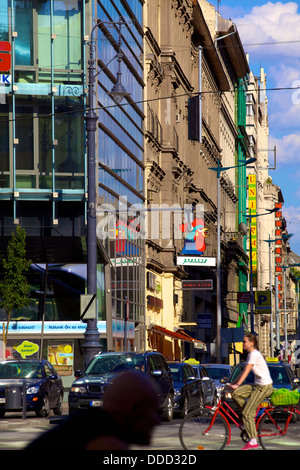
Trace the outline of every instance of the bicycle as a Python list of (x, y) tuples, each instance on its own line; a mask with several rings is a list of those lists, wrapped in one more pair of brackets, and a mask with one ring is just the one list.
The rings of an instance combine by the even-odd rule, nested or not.
[[(226, 400), (223, 392), (220, 399), (215, 408), (207, 407), (198, 408), (187, 415), (182, 422), (179, 429), (179, 437), (182, 447), (186, 450), (222, 450), (230, 444), (232, 434), (230, 421), (239, 428), (241, 432), (241, 437), (244, 442), (248, 442), (248, 438), (244, 429), (241, 419)], [(300, 411), (297, 405), (274, 406), (267, 400), (259, 406), (256, 415), (256, 425), (259, 443), (264, 450), (270, 450), (300, 448), (300, 426), (297, 419), (298, 414), (300, 420)]]

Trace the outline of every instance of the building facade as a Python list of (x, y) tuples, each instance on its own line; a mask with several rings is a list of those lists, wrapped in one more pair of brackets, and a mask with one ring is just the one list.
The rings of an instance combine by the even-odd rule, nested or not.
[[(141, 100), (143, 96), (142, 39), (142, 1), (120, 2), (65, 0), (29, 1), (5, 0), (1, 5), (1, 33), (2, 81), (0, 86), (1, 134), (1, 184), (0, 190), (1, 256), (5, 257), (6, 246), (12, 232), (18, 224), (26, 230), (27, 256), (32, 262), (28, 277), (31, 288), (29, 307), (13, 313), (8, 332), (7, 354), (15, 355), (17, 347), (25, 341), (38, 345), (38, 355), (50, 358), (63, 376), (66, 387), (73, 379), (73, 369), (82, 368), (83, 353), (82, 347), (86, 325), (81, 319), (81, 297), (86, 291), (86, 251), (87, 189), (88, 185), (85, 117), (87, 106), (89, 44), (93, 26), (100, 20), (94, 39), (94, 52), (96, 60), (96, 73), (94, 85), (94, 102), (98, 117), (96, 136), (98, 221), (101, 225), (102, 204), (109, 203), (115, 210), (115, 224), (112, 236), (104, 238), (99, 230), (97, 311), (100, 342), (105, 350), (108, 342), (116, 349), (122, 348), (124, 340), (124, 313), (126, 309), (128, 348), (144, 348), (144, 294), (144, 250), (139, 228), (128, 226), (137, 215), (126, 210), (134, 204), (144, 203), (143, 116)], [(107, 93), (118, 79), (118, 55), (122, 51), (122, 80), (130, 94), (121, 108)], [(120, 223), (119, 199), (125, 201), (126, 209)], [(118, 43), (118, 24), (122, 20), (122, 43)], [(1, 310), (1, 327), (7, 315)]]

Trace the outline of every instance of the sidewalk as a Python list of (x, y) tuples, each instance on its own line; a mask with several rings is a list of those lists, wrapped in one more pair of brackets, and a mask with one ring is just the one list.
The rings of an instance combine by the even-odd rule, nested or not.
[(64, 401), (63, 404), (63, 415), (61, 416), (54, 415), (53, 411), (51, 409), (50, 415), (46, 418), (42, 418), (36, 417), (35, 412), (27, 412), (26, 419), (22, 419), (22, 412), (9, 412), (5, 415), (3, 419), (0, 419), (0, 430), (11, 429), (23, 427), (46, 427), (50, 426), (54, 424), (68, 415), (68, 403)]

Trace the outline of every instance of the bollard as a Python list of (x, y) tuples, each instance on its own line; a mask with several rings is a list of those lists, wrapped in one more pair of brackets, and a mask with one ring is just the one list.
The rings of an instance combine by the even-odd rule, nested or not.
[(27, 402), (27, 386), (25, 380), (23, 383), (23, 388), (22, 399), (23, 397), (22, 406), (22, 419), (25, 420), (26, 420)]

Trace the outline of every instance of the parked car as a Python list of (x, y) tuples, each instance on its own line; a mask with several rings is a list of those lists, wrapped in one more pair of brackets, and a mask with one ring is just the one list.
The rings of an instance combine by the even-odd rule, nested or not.
[(214, 380), (210, 377), (208, 372), (203, 364), (200, 364), (200, 362), (192, 358), (185, 361), (184, 362), (192, 366), (196, 375), (196, 377), (200, 379), (201, 383), (203, 400), (203, 405), (209, 405), (214, 406), (217, 401), (217, 392)]
[(200, 406), (203, 402), (203, 393), (200, 379), (195, 376), (195, 371), (189, 364), (177, 362), (169, 362), (168, 364), (171, 371), (174, 387), (174, 414), (184, 417), (190, 411)]
[(231, 375), (233, 369), (231, 365), (225, 364), (218, 364), (212, 363), (214, 364), (203, 364), (207, 371), (210, 377), (213, 379), (219, 396), (225, 385), (226, 381), (228, 381)]
[[(300, 384), (300, 380), (295, 376), (291, 369), (289, 365), (281, 361), (277, 361), (274, 359), (266, 361), (268, 366), (273, 383), (273, 388), (278, 389), (285, 388), (289, 390), (293, 390), (299, 388)], [(233, 383), (245, 367), (246, 362), (241, 362), (234, 367), (230, 378), (229, 379), (228, 383)], [(253, 372), (250, 372), (243, 384), (250, 384), (254, 383), (254, 376)], [(232, 403), (231, 393), (230, 389), (226, 387), (225, 390), (225, 396), (227, 401)]]
[(80, 371), (75, 371), (76, 380), (72, 384), (68, 397), (69, 414), (92, 407), (102, 406), (102, 400), (104, 389), (113, 379), (119, 373), (128, 370), (139, 370), (140, 372), (152, 377), (157, 382), (160, 391), (159, 396), (159, 405), (163, 420), (171, 421), (173, 417), (173, 411), (174, 389), (171, 372), (167, 363), (162, 355), (155, 351), (148, 351), (143, 353), (127, 352), (107, 352), (96, 355), (89, 364), (84, 373)]
[(53, 408), (55, 415), (61, 415), (62, 411), (64, 391), (62, 380), (53, 367), (48, 361), (36, 359), (9, 359), (4, 361), (0, 362), (0, 417), (3, 418), (6, 412), (13, 411), (21, 411), (23, 406), (22, 399), (22, 393), (23, 385), (25, 383), (27, 403), (26, 411), (35, 411), (36, 415), (42, 417), (47, 417)]

